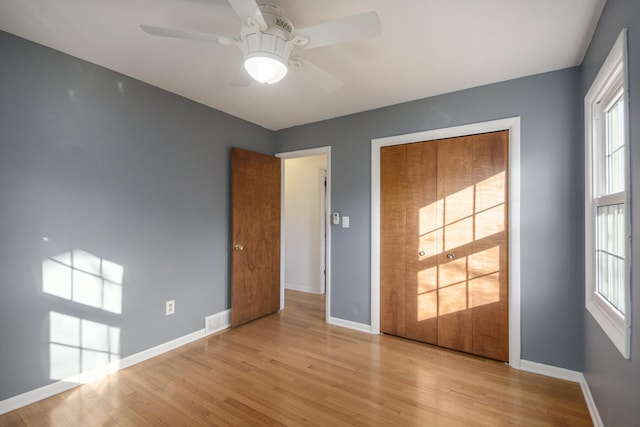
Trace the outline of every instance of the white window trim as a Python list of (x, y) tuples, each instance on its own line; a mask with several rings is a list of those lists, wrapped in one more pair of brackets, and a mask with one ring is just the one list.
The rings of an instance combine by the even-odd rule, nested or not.
[[(584, 99), (585, 125), (585, 304), (587, 309), (626, 360), (630, 357), (631, 325), (631, 302), (630, 298), (631, 268), (631, 224), (630, 175), (629, 114), (627, 42), (627, 30), (623, 29)], [(628, 237), (625, 252), (625, 270), (626, 282), (624, 288), (624, 316), (596, 292), (595, 231), (595, 206), (593, 194), (594, 173), (592, 152), (593, 140), (601, 130), (601, 125), (594, 122), (594, 114), (598, 114), (598, 110), (602, 111), (599, 103), (610, 96), (611, 87), (615, 82), (615, 75), (622, 65), (622, 95), (624, 96), (623, 113), (625, 119), (624, 132), (625, 156), (625, 189), (624, 194), (600, 197), (600, 200), (611, 198), (625, 205), (625, 233)]]

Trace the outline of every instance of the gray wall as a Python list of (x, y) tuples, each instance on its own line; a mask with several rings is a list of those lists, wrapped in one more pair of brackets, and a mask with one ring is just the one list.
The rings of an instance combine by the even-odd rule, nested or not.
[[(606, 425), (632, 425), (640, 420), (638, 339), (632, 341), (632, 361), (624, 361), (584, 309), (582, 99), (621, 28), (629, 27), (631, 98), (640, 86), (640, 15), (637, 0), (609, 0), (582, 68), (576, 68), (480, 87), (280, 131), (275, 133), (112, 72), (0, 32), (0, 352), (0, 400), (49, 383), (49, 311), (59, 311), (122, 328), (122, 357), (202, 328), (203, 316), (229, 308), (228, 275), (229, 216), (229, 147), (233, 145), (268, 153), (332, 145), (332, 208), (351, 217), (351, 229), (332, 227), (332, 316), (367, 324), (370, 318), (370, 140), (376, 138), (514, 116), (522, 117), (521, 195), (522, 201), (522, 358), (573, 370), (583, 370)], [(77, 247), (125, 266), (123, 314), (115, 315), (42, 293), (42, 260)], [(638, 146), (640, 116), (631, 103), (631, 145)], [(639, 197), (640, 155), (633, 150), (633, 197)], [(633, 276), (633, 311), (640, 314), (639, 277)], [(176, 299), (177, 314), (164, 317), (164, 300)], [(639, 210), (634, 211), (635, 231), (640, 227)], [(640, 327), (640, 316), (634, 316), (634, 330)], [(636, 238), (634, 264), (640, 251)]]
[[(229, 178), (230, 146), (236, 146), (273, 154), (275, 133), (94, 65), (0, 32), (0, 239), (0, 400), (49, 384), (49, 311), (54, 311), (121, 328), (121, 356), (126, 356), (204, 328), (204, 316), (229, 308), (228, 263), (229, 229)], [(46, 257), (79, 248), (124, 266), (123, 313), (118, 315), (42, 293), (42, 262)], [(164, 302), (176, 299), (176, 315), (164, 316)]]
[[(632, 323), (631, 359), (625, 361), (589, 313), (585, 311), (585, 360), (584, 373), (605, 426), (623, 426), (640, 425), (640, 333), (640, 277), (637, 268), (632, 273)], [(640, 10), (640, 2), (636, 0), (608, 0), (583, 64), (582, 95), (586, 94), (601, 66), (622, 29), (628, 28), (630, 110), (630, 141), (632, 161), (632, 200), (640, 201)], [(632, 205), (632, 222), (633, 226), (632, 261), (633, 267), (640, 266), (640, 206), (637, 202)]]
[(331, 316), (366, 324), (370, 323), (370, 153), (371, 139), (432, 129), (515, 116), (521, 116), (521, 225), (522, 357), (527, 360), (575, 370), (582, 370), (583, 322), (583, 221), (582, 217), (583, 187), (582, 145), (580, 135), (581, 107), (579, 93), (580, 74), (578, 67), (453, 93), (279, 131), (276, 138), (277, 151), (282, 152), (328, 145), (332, 145), (332, 209), (351, 217), (351, 229), (332, 227)]

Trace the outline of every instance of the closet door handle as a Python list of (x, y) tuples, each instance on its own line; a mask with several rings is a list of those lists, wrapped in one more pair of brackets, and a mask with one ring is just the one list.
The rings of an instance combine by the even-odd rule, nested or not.
[(426, 252), (424, 251), (420, 251), (419, 254), (419, 256), (425, 256), (426, 254)]
[(455, 255), (454, 253), (448, 253), (447, 256), (447, 258), (451, 260), (452, 259), (456, 256)]

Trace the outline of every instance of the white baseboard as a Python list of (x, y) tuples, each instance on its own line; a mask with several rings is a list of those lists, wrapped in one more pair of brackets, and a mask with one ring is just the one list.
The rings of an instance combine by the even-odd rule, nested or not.
[(119, 370), (129, 367), (162, 354), (204, 337), (206, 332), (202, 329), (192, 333), (165, 343), (159, 345), (124, 358), (119, 361)]
[(579, 383), (581, 377), (583, 377), (581, 372), (556, 367), (526, 360), (520, 360), (520, 370), (543, 375), (551, 377)]
[(580, 385), (588, 408), (591, 416), (594, 427), (604, 427), (603, 423), (596, 405), (585, 377), (581, 373)]
[(71, 383), (64, 381), (59, 381), (22, 394), (11, 397), (0, 402), (0, 415), (10, 412), (19, 408), (36, 402), (66, 391), (76, 387), (80, 384), (76, 383)]
[(157, 356), (204, 337), (206, 332), (202, 329), (181, 337), (110, 363), (104, 366), (59, 381), (9, 398), (0, 402), (0, 415), (17, 409), (71, 389), (83, 384), (98, 380), (110, 374)]
[(521, 360), (519, 369), (526, 371), (551, 377), (579, 383), (593, 423), (595, 427), (603, 427), (602, 420), (594, 401), (587, 382), (582, 372), (565, 369), (526, 360)]
[(321, 294), (320, 290), (312, 288), (290, 284), (285, 283), (285, 289), (288, 289), (296, 291), (310, 293), (317, 294)]
[(367, 333), (372, 333), (370, 325), (351, 321), (333, 317), (330, 317), (326, 322), (332, 325), (343, 327), (354, 330)]

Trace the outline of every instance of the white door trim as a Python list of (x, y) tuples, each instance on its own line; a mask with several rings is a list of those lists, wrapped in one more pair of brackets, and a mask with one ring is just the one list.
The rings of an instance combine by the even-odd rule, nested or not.
[(509, 130), (509, 232), (509, 362), (513, 368), (520, 368), (521, 346), (520, 321), (521, 321), (520, 264), (520, 116), (503, 119), (401, 135), (372, 139), (371, 144), (371, 295), (371, 332), (375, 334), (380, 333), (380, 151), (381, 147), (448, 138), (505, 130)]
[(329, 215), (326, 209), (327, 199), (327, 192), (326, 188), (327, 176), (327, 169), (322, 167), (319, 171), (320, 205), (320, 214), (322, 219), (320, 226), (321, 243), (320, 252), (320, 294), (326, 294), (326, 262), (327, 258), (326, 237), (327, 226)]
[[(331, 208), (331, 146), (325, 146), (316, 148), (289, 152), (277, 153), (276, 157), (283, 159), (289, 159), (322, 155), (326, 155), (326, 169), (327, 179), (325, 211), (325, 215), (326, 243), (321, 237), (321, 245), (324, 245), (328, 254), (325, 267), (326, 271), (325, 308), (325, 323), (330, 317), (331, 285), (331, 228), (329, 223)], [(284, 256), (281, 256), (281, 264), (280, 269), (281, 273), (280, 282), (280, 309), (284, 309), (284, 281), (285, 261)], [(285, 253), (284, 215), (281, 215), (281, 254)], [(281, 212), (284, 212), (284, 168), (281, 168), (282, 172), (281, 185)]]

